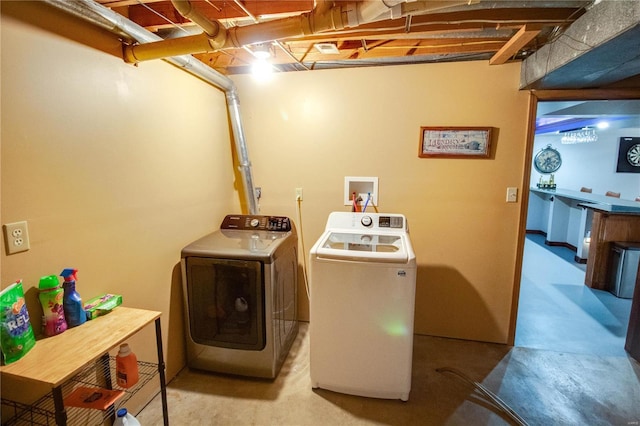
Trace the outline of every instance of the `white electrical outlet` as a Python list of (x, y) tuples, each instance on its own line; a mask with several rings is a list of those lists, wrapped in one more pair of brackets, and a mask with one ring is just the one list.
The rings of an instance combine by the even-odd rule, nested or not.
[(20, 222), (11, 223), (3, 225), (7, 255), (29, 250), (30, 248), (27, 221), (22, 221)]
[(296, 199), (296, 201), (302, 201), (303, 199), (303, 188), (299, 188), (301, 187), (295, 189)]

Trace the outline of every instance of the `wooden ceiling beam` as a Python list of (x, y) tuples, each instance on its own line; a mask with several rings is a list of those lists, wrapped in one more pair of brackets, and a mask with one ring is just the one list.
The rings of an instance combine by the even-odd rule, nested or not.
[[(106, 7), (110, 8), (114, 8), (130, 6), (139, 5), (141, 1), (135, 0), (97, 0), (97, 3), (99, 3)], [(154, 3), (166, 1), (167, 0), (144, 0), (143, 3)]]
[[(529, 23), (543, 23), (549, 26), (567, 25), (580, 16), (582, 12), (579, 8), (493, 8), (491, 9), (475, 9), (452, 12), (431, 13), (411, 16), (409, 32), (446, 30), (453, 31), (464, 29), (470, 23), (487, 28), (521, 25)], [(146, 5), (141, 5), (135, 0), (135, 4), (128, 6), (127, 14), (130, 19), (146, 28), (161, 28), (168, 25), (167, 20), (182, 25), (192, 24), (178, 14), (170, 1), (145, 0)], [(313, 7), (313, 0), (295, 0), (261, 1), (243, 1), (244, 6), (256, 17), (298, 14), (310, 11)], [(231, 0), (220, 1), (211, 0), (193, 2), (194, 7), (206, 17), (213, 20), (231, 20), (248, 18), (243, 10)], [(405, 32), (405, 17), (393, 20), (389, 20), (360, 25), (357, 31), (379, 31), (383, 29), (395, 32)], [(111, 7), (128, 5), (132, 0), (102, 0), (102, 3)], [(344, 32), (355, 31), (352, 27)]]
[[(385, 58), (405, 58), (408, 63), (411, 58), (432, 55), (450, 56), (479, 53), (484, 59), (493, 56), (488, 63), (495, 64), (507, 62), (535, 39), (537, 47), (544, 44), (554, 28), (568, 26), (586, 11), (581, 7), (521, 7), (503, 8), (460, 8), (453, 12), (442, 11), (413, 15), (397, 19), (374, 22), (336, 31), (330, 31), (279, 40), (294, 57), (308, 64), (356, 59), (370, 59), (375, 62), (383, 63)], [(116, 10), (138, 24), (150, 30), (173, 26), (171, 22), (186, 27), (195, 25), (177, 13), (171, 2), (166, 0), (97, 0), (101, 3)], [(311, 11), (314, 6), (314, 0), (242, 0), (242, 4), (251, 15), (263, 20), (278, 19)], [(220, 21), (227, 25), (252, 25), (253, 21), (234, 0), (213, 0), (199, 1), (193, 0), (193, 5), (207, 18)], [(193, 55), (204, 63), (224, 74), (234, 73), (250, 65), (254, 59), (252, 54), (243, 48), (229, 48), (220, 51)], [(335, 43), (339, 49), (339, 54), (331, 55), (319, 53), (313, 46), (320, 42)], [(291, 64), (296, 61), (280, 49), (274, 49), (272, 63), (282, 65)]]
[[(421, 40), (385, 41), (375, 40), (368, 40), (366, 50), (361, 43), (351, 42), (344, 44), (338, 43), (340, 53), (330, 55), (319, 53), (313, 48), (313, 44), (308, 44), (303, 42), (295, 43), (288, 43), (286, 47), (293, 56), (306, 63), (356, 59), (374, 59), (388, 57), (403, 57), (417, 55), (478, 53), (495, 52), (504, 44), (504, 40), (488, 38), (480, 39), (463, 39), (456, 38), (439, 40), (435, 44)], [(222, 73), (233, 62), (236, 66), (241, 63), (249, 66), (255, 59), (250, 53), (243, 49), (235, 49), (233, 50), (199, 54), (193, 56), (215, 68), (220, 68)], [(269, 62), (275, 65), (293, 63), (292, 58), (279, 50), (275, 49)]]
[(489, 65), (497, 65), (504, 64), (540, 33), (542, 26), (540, 25), (525, 25), (489, 60)]
[[(162, 16), (178, 24), (191, 23), (177, 12), (171, 2), (163, 1), (145, 6), (136, 3), (128, 8), (129, 19), (144, 27), (152, 27), (157, 28), (168, 24)], [(243, 4), (252, 15), (259, 18), (262, 16), (296, 14), (310, 11), (313, 7), (313, 0), (281, 0), (277, 1), (244, 1)], [(246, 13), (232, 1), (194, 1), (192, 6), (211, 20), (223, 20), (247, 18)]]

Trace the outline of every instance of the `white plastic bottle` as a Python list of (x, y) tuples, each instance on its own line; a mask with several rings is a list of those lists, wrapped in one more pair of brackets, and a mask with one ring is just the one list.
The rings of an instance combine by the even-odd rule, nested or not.
[(128, 344), (124, 343), (120, 347), (119, 351), (116, 357), (116, 377), (118, 386), (125, 388), (129, 388), (133, 386), (138, 382), (139, 376), (137, 358), (135, 354), (131, 350)]
[(128, 412), (126, 408), (122, 408), (117, 411), (117, 415), (115, 420), (112, 426), (141, 426), (140, 422), (132, 415)]

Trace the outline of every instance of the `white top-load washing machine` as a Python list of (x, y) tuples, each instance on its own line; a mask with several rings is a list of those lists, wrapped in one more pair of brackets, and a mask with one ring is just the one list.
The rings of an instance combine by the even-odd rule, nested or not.
[(310, 371), (312, 386), (342, 393), (369, 397), (408, 400), (411, 386), (414, 314), (416, 279), (416, 260), (409, 236), (407, 221), (404, 215), (396, 214), (333, 212), (329, 216), (324, 233), (310, 250)]

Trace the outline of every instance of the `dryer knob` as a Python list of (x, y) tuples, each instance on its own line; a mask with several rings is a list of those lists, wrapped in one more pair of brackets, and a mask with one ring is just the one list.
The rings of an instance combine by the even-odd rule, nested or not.
[(258, 227), (258, 226), (260, 222), (258, 219), (254, 218), (255, 219), (251, 219), (250, 223), (251, 227)]
[(372, 225), (372, 218), (369, 216), (363, 216), (361, 219), (362, 226), (363, 225), (368, 227)]

